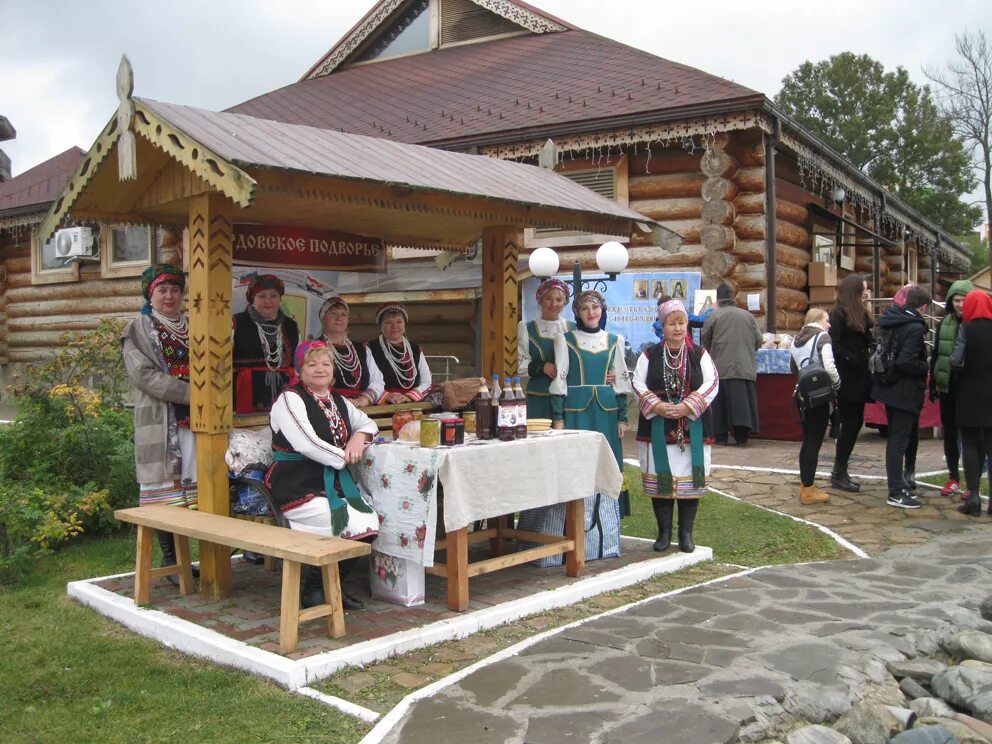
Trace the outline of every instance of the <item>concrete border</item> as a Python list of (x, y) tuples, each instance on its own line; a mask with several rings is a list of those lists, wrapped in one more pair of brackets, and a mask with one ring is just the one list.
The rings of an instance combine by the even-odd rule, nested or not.
[[(676, 553), (632, 564), (563, 586), (499, 605), (478, 610), (382, 638), (296, 660), (287, 659), (158, 610), (136, 606), (133, 600), (97, 586), (97, 582), (134, 575), (130, 572), (67, 583), (68, 596), (141, 635), (151, 638), (167, 647), (266, 678), (293, 692), (349, 666), (363, 666), (409, 651), (441, 642), (465, 637), (482, 630), (498, 626), (531, 614), (570, 605), (599, 594), (624, 588), (660, 574), (669, 573), (712, 559), (712, 548), (698, 546), (692, 554)], [(365, 720), (374, 712), (344, 701), (345, 706), (336, 705), (336, 698), (319, 693), (321, 701)], [(367, 712), (360, 715), (353, 707)]]

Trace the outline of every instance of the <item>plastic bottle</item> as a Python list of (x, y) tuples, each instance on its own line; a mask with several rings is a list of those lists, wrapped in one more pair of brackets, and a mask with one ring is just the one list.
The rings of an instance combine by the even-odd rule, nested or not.
[(493, 413), (492, 399), (484, 378), (479, 378), (480, 384), (475, 404), (476, 416), (476, 435), (479, 440), (488, 440), (493, 438), (493, 428), (494, 424)]
[(516, 397), (513, 391), (511, 379), (506, 377), (501, 391), (499, 413), (498, 434), (500, 441), (509, 441), (516, 438), (517, 410), (517, 404)]
[(521, 383), (521, 379), (519, 376), (514, 378), (513, 383), (513, 388), (517, 404), (517, 416), (516, 439), (527, 439), (527, 411), (526, 396)]

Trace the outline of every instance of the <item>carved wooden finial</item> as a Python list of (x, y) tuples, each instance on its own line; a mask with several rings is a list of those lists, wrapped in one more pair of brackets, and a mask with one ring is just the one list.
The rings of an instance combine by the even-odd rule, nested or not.
[(133, 132), (131, 130), (134, 114), (134, 104), (132, 99), (133, 89), (133, 68), (126, 55), (122, 55), (121, 61), (117, 72), (116, 89), (119, 100), (119, 105), (117, 113), (117, 124), (120, 135), (117, 148), (118, 162), (118, 175), (120, 181), (136, 180), (136, 146)]
[(542, 147), (539, 154), (539, 166), (545, 168), (553, 170), (557, 164), (557, 149), (554, 142), (549, 138)]

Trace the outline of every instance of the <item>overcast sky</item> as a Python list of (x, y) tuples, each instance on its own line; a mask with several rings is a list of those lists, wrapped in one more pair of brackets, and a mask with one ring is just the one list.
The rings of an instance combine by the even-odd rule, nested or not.
[[(11, 158), (15, 175), (75, 145), (87, 150), (116, 109), (115, 78), (120, 55), (126, 52), (134, 67), (136, 96), (218, 110), (297, 80), (374, 4), (373, 0), (23, 0), (0, 0), (0, 111), (18, 131), (17, 139), (0, 144)], [(529, 0), (535, 5), (580, 27), (731, 80), (773, 96), (783, 77), (805, 60), (820, 60), (843, 51), (869, 54), (891, 69), (901, 64), (917, 82), (923, 82), (922, 65), (941, 65), (952, 55), (955, 32), (982, 29), (992, 35), (992, 2), (986, 0), (847, 0), (554, 0)]]

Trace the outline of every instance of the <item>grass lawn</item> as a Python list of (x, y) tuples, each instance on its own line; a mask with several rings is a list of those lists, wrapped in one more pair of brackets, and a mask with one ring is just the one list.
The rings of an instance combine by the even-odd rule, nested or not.
[[(81, 540), (39, 562), (23, 584), (0, 588), (0, 739), (6, 744), (34, 742), (164, 742), (187, 741), (241, 744), (271, 742), (355, 744), (370, 726), (259, 679), (170, 651), (123, 628), (66, 598), (65, 585), (68, 581), (133, 570), (134, 540), (127, 531), (113, 537)], [(391, 681), (398, 671), (423, 672), (425, 664), (435, 664), (436, 672), (425, 684), (531, 635), (623, 604), (734, 572), (730, 564), (750, 566), (850, 557), (818, 530), (712, 493), (704, 498), (696, 523), (696, 542), (714, 548), (715, 561), (668, 575), (464, 639), (415, 651), (364, 670), (345, 670), (315, 687), (384, 712), (411, 690)], [(636, 468), (628, 468), (634, 513), (623, 522), (623, 533), (654, 539), (657, 531), (649, 503), (641, 492)]]

